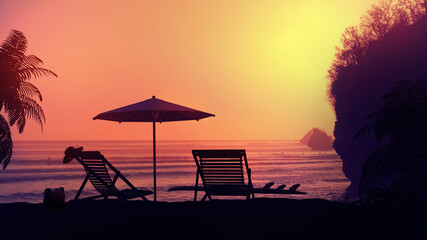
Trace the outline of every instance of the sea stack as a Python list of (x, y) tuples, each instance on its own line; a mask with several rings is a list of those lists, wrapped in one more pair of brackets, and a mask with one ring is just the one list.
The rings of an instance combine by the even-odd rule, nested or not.
[(300, 143), (307, 145), (308, 145), (309, 142), (313, 134), (313, 130), (314, 128), (310, 130), (304, 135), (304, 136), (301, 140), (300, 138)]
[(334, 141), (332, 137), (327, 135), (325, 131), (318, 128), (313, 128), (309, 131), (308, 131), (302, 139), (300, 139), (300, 142), (306, 145), (312, 149), (312, 150), (319, 151), (323, 151), (332, 150), (333, 148), (333, 141)]

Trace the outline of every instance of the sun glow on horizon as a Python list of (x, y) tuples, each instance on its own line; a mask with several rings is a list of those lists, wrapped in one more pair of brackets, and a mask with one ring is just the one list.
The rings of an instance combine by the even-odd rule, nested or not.
[(28, 124), (23, 134), (12, 133), (15, 140), (96, 139), (151, 139), (151, 125), (146, 123), (116, 123), (91, 120), (98, 113), (144, 100), (154, 95), (164, 100), (215, 114), (216, 117), (194, 122), (165, 123), (160, 125), (157, 139), (299, 139), (313, 127), (323, 128), (332, 136), (335, 117), (326, 95), (328, 82), (326, 75), (344, 28), (357, 22), (360, 16), (373, 1), (306, 0), (301, 1), (127, 1), (123, 3), (108, 1), (28, 1), (0, 2), (0, 36), (3, 41), (11, 29), (18, 29), (24, 33), (29, 43), (28, 54), (34, 54), (45, 62), (44, 66), (58, 74), (59, 79), (37, 79), (33, 81), (43, 95), (44, 100), (41, 104), (46, 114), (47, 122), (43, 133), (32, 123)]

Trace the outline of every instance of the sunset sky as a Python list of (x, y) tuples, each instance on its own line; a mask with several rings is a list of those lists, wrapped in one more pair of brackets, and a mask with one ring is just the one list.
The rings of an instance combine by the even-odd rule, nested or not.
[(12, 28), (22, 31), (28, 39), (29, 45), (28, 54), (33, 54), (43, 59), (45, 67), (55, 72), (60, 77), (36, 79), (32, 82), (41, 90), (44, 99), (41, 104), (48, 119), (43, 134), (37, 125), (28, 123), (23, 134), (13, 133), (13, 140), (91, 140), (152, 139), (152, 125), (148, 123), (119, 123), (91, 119), (99, 113), (150, 98), (154, 95), (161, 99), (211, 113), (217, 116), (197, 121), (162, 123), (157, 129), (158, 139), (299, 139), (312, 127), (322, 128), (332, 135), (335, 117), (326, 95), (328, 83), (326, 76), (341, 34), (346, 26), (357, 24), (362, 13), (375, 1), (363, 0), (236, 1), (207, 0), (145, 1), (98, 1), (78, 0), (62, 1), (20, 0), (10, 1), (0, 0), (0, 40), (4, 41)]

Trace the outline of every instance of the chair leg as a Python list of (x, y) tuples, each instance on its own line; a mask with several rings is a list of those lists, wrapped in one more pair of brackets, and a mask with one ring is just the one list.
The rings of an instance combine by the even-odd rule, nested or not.
[(195, 186), (194, 197), (194, 201), (197, 201), (198, 183), (199, 175), (199, 169), (197, 169), (196, 177)]
[(142, 195), (140, 196), (144, 201), (148, 201), (148, 199), (144, 196)]
[(254, 193), (251, 193), (246, 196), (247, 197), (246, 200), (249, 200), (251, 197), (252, 195), (252, 199), (255, 199)]
[(74, 200), (78, 200), (78, 199), (86, 184), (89, 178), (89, 176), (87, 175), (84, 180), (75, 197)]
[[(113, 188), (115, 187), (115, 184), (119, 176), (120, 172), (118, 172), (114, 177), (112, 183), (109, 187), (107, 192), (104, 198), (104, 200), (107, 200), (111, 193)], [(121, 198), (120, 195), (116, 196), (120, 199)]]
[[(208, 196), (206, 193), (201, 200), (201, 201), (205, 201)], [(209, 198), (211, 201), (210, 195)]]

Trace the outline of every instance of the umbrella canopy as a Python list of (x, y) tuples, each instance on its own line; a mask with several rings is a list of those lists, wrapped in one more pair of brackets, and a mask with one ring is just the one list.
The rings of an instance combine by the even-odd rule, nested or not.
[(152, 98), (147, 100), (126, 106), (109, 111), (99, 114), (92, 119), (98, 119), (107, 120), (121, 122), (164, 122), (175, 121), (194, 120), (198, 120), (215, 115), (190, 108), (182, 106), (159, 99), (154, 96)]
[(147, 100), (126, 106), (102, 113), (99, 114), (93, 118), (94, 120), (99, 119), (120, 122), (153, 122), (153, 175), (154, 201), (156, 201), (156, 145), (155, 122), (162, 122), (179, 121), (190, 120), (199, 120), (208, 117), (215, 116), (215, 115), (175, 104), (153, 97)]

